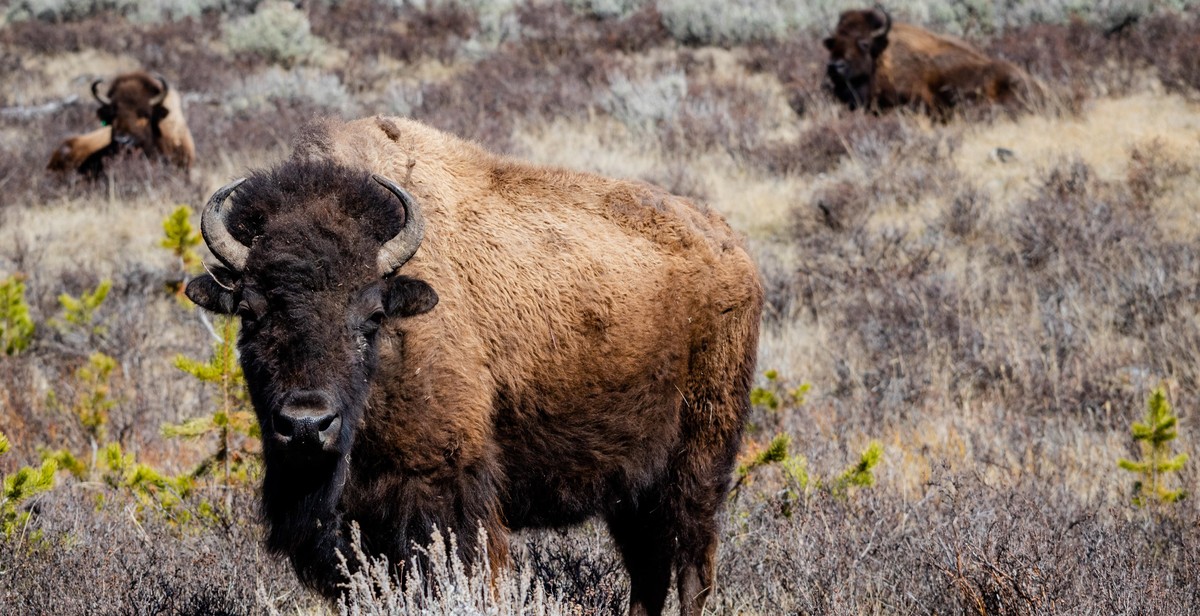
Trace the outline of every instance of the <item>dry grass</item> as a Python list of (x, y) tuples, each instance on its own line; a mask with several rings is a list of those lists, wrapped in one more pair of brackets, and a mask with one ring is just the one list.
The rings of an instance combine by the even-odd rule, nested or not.
[[(180, 202), (197, 208), (228, 179), (285, 156), (297, 126), (313, 116), (403, 113), (532, 161), (653, 182), (710, 204), (746, 235), (769, 288), (759, 366), (813, 385), (806, 402), (773, 415), (757, 410), (749, 448), (784, 430), (814, 475), (828, 478), (848, 466), (872, 438), (886, 447), (876, 486), (839, 498), (820, 491), (789, 497), (783, 473), (767, 468), (728, 507), (713, 614), (1099, 613), (1182, 614), (1197, 612), (1200, 510), (1193, 498), (1158, 513), (1135, 510), (1126, 501), (1133, 481), (1115, 468), (1116, 459), (1134, 453), (1127, 431), (1151, 388), (1165, 383), (1181, 416), (1178, 451), (1198, 450), (1194, 409), (1200, 403), (1199, 220), (1200, 115), (1194, 14), (1148, 15), (1115, 33), (1099, 16), (1061, 24), (1028, 23), (1024, 13), (988, 18), (1013, 27), (982, 41), (970, 19), (953, 28), (1035, 73), (1056, 95), (1059, 105), (1012, 117), (978, 109), (940, 124), (907, 113), (879, 117), (848, 113), (821, 93), (820, 27), (801, 36), (721, 39), (721, 49), (673, 39), (666, 19), (647, 2), (610, 14), (598, 3), (516, 3), (487, 12), (470, 2), (390, 3), (356, 0), (306, 7), (311, 33), (330, 45), (333, 60), (306, 59), (296, 79), (267, 55), (232, 51), (221, 41), (222, 23), (250, 14), (246, 5), (159, 24), (99, 10), (61, 23), (14, 21), (0, 24), (0, 67), (11, 69), (0, 107), (28, 107), (79, 96), (53, 111), (0, 117), (0, 276), (24, 273), (38, 333), (30, 352), (0, 359), (0, 427), (14, 442), (0, 472), (37, 461), (39, 447), (87, 448), (82, 428), (46, 403), (49, 390), (66, 392), (90, 345), (42, 325), (59, 312), (56, 297), (114, 279), (113, 293), (100, 312), (109, 330), (94, 343), (120, 364), (110, 431), (126, 450), (170, 472), (191, 468), (204, 446), (164, 440), (159, 426), (200, 413), (210, 396), (169, 364), (175, 353), (203, 356), (210, 338), (196, 315), (163, 293), (176, 267), (157, 244), (162, 218)], [(177, 527), (137, 511), (130, 494), (61, 477), (62, 486), (34, 501), (33, 527), (50, 539), (43, 547), (0, 541), (0, 605), (20, 613), (334, 613), (300, 588), (286, 566), (260, 553), (253, 490), (235, 490), (235, 519)], [(90, 79), (141, 66), (161, 71), (182, 91), (200, 157), (190, 175), (128, 159), (97, 183), (42, 172), (54, 143), (95, 125)], [(600, 525), (520, 536), (514, 545), (519, 565), (504, 587), (510, 610), (603, 615), (623, 606), (626, 581)], [(386, 597), (365, 593), (343, 607), (371, 614)], [(1181, 484), (1196, 491), (1197, 467), (1189, 462)], [(486, 612), (468, 601), (456, 613)]]

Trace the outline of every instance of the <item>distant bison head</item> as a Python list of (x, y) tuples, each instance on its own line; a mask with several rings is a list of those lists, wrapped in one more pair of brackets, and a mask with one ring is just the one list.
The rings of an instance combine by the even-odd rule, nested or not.
[(94, 81), (91, 88), (94, 97), (102, 104), (96, 113), (103, 123), (112, 127), (112, 142), (121, 146), (141, 149), (149, 155), (158, 153), (159, 130), (158, 126), (170, 113), (164, 104), (170, 88), (165, 78), (142, 72), (122, 74), (115, 78), (110, 85), (106, 95), (101, 95), (99, 88), (103, 80)]
[(837, 97), (853, 109), (867, 106), (871, 99), (878, 59), (888, 45), (888, 36), (892, 23), (890, 15), (880, 7), (870, 10), (848, 11), (842, 14), (834, 34), (824, 40), (823, 44), (830, 54), (826, 70), (827, 76)]

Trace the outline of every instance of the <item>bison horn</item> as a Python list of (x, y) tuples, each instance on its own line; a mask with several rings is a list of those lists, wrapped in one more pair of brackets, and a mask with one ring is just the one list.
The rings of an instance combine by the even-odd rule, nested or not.
[(211, 252), (223, 263), (235, 272), (243, 272), (248, 259), (249, 248), (233, 237), (227, 228), (226, 219), (228, 212), (223, 206), (226, 199), (247, 178), (241, 178), (230, 183), (217, 190), (207, 202), (201, 220), (201, 232)]
[(892, 18), (885, 8), (880, 4), (876, 4), (874, 9), (881, 17), (883, 24), (881, 27), (871, 33), (870, 38), (875, 39), (885, 37), (890, 31), (892, 24)]
[(160, 83), (162, 87), (160, 94), (154, 97), (150, 102), (152, 106), (160, 105), (165, 99), (169, 91), (169, 82), (160, 74), (156, 72), (155, 77)]
[(97, 79), (92, 83), (91, 88), (94, 97), (103, 105), (107, 105), (111, 104), (111, 101), (106, 99), (100, 94), (98, 90), (98, 86), (103, 82), (103, 79)]
[(409, 260), (415, 253), (423, 240), (425, 224), (420, 208), (409, 193), (393, 181), (377, 174), (372, 174), (371, 178), (396, 196), (401, 202), (404, 212), (404, 225), (397, 235), (388, 241), (381, 247), (377, 261), (378, 271), (381, 276), (388, 276)]

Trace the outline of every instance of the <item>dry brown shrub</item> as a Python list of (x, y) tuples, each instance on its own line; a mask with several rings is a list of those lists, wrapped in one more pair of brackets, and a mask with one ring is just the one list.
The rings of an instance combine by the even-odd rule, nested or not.
[(406, 62), (414, 62), (424, 58), (434, 58), (444, 62), (452, 61), (463, 41), (478, 32), (479, 26), (477, 16), (465, 6), (457, 3), (431, 3), (431, 7), (423, 9), (408, 4), (399, 8), (391, 4), (370, 0), (352, 0), (345, 2), (324, 4), (320, 2), (310, 10), (310, 21), (313, 34), (327, 40), (337, 41), (339, 46), (351, 53), (350, 65), (376, 55), (384, 55)]

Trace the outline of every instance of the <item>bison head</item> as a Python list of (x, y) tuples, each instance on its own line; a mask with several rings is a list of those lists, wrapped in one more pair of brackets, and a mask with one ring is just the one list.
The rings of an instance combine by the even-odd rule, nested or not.
[(96, 114), (103, 123), (112, 127), (112, 142), (123, 148), (139, 148), (149, 156), (158, 152), (159, 124), (170, 113), (163, 104), (169, 92), (169, 85), (163, 76), (153, 77), (146, 73), (137, 72), (120, 75), (113, 80), (106, 95), (101, 95), (99, 90), (102, 80), (93, 81), (91, 89), (94, 96), (101, 105)]
[(830, 55), (826, 71), (827, 77), (835, 95), (853, 109), (864, 107), (869, 103), (873, 90), (877, 59), (888, 46), (888, 34), (891, 28), (891, 17), (881, 6), (871, 10), (847, 11), (841, 14), (837, 27), (833, 35), (822, 41)]
[(330, 523), (348, 468), (348, 455), (365, 412), (368, 392), (377, 364), (379, 339), (387, 334), (389, 320), (428, 312), (439, 300), (429, 284), (395, 272), (415, 254), (425, 234), (421, 210), (408, 192), (384, 177), (326, 162), (292, 162), (224, 186), (213, 194), (202, 213), (201, 231), (212, 254), (223, 263), (187, 284), (186, 294), (193, 302), (213, 312), (240, 316), (239, 353), (250, 395), (261, 428), (265, 460), (264, 507), (273, 529), (268, 543), (278, 549), (302, 539), (292, 536)]

